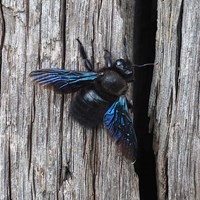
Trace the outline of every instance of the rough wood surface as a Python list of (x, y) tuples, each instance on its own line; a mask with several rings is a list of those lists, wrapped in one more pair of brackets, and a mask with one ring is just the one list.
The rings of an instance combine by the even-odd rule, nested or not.
[(154, 148), (157, 158), (157, 174), (158, 200), (162, 199), (181, 200), (185, 199), (196, 200), (200, 199), (200, 194), (199, 190), (200, 186), (200, 112), (199, 104), (200, 94), (200, 75), (199, 77), (200, 53), (200, 1), (196, 0), (184, 0), (170, 1), (166, 0), (164, 1), (158, 1), (158, 25), (156, 51), (156, 62), (158, 63), (155, 67), (150, 100), (149, 114), (151, 119), (151, 126), (155, 135), (154, 142)]
[[(26, 1), (2, 0), (0, 12), (0, 39), (2, 46), (0, 54), (1, 73), (0, 144), (1, 155), (0, 160), (0, 199), (74, 199), (115, 199), (139, 199), (138, 179), (134, 171), (134, 167), (131, 163), (119, 156), (114, 143), (108, 135), (106, 130), (101, 126), (94, 130), (87, 130), (79, 126), (76, 122), (72, 121), (69, 115), (69, 103), (72, 95), (63, 96), (33, 85), (28, 76), (31, 71), (41, 68), (54, 67), (72, 69), (84, 69), (81, 62), (77, 43), (75, 39), (79, 38), (87, 48), (88, 55), (92, 55), (96, 67), (103, 67), (103, 48), (111, 50), (114, 58), (127, 57), (132, 61), (133, 27), (133, 16), (134, 1), (130, 0), (126, 1), (111, 0), (81, 1), (64, 0), (58, 1)], [(67, 174), (69, 168), (72, 174)]]

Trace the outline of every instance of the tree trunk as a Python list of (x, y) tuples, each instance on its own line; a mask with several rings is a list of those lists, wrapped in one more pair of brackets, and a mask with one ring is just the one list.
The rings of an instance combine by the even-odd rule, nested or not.
[(157, 177), (158, 199), (166, 199), (179, 200), (188, 199), (195, 200), (200, 199), (200, 195), (199, 191), (200, 185), (200, 120), (199, 104), (200, 92), (199, 80), (199, 66), (200, 56), (199, 52), (200, 46), (200, 25), (199, 21), (200, 17), (200, 1), (194, 0), (178, 0), (176, 1), (158, 1), (158, 24), (156, 50), (156, 59), (157, 64), (154, 69), (153, 81), (151, 91), (149, 113), (151, 120), (150, 124), (155, 135), (154, 140), (154, 148), (157, 159)]
[(96, 68), (101, 68), (104, 64), (103, 56), (105, 48), (111, 51), (114, 59), (122, 57), (132, 59), (133, 53), (132, 49), (133, 41), (133, 16), (134, 1), (130, 0), (126, 1), (109, 0), (93, 1), (57, 1), (13, 1), (2, 0), (0, 12), (0, 62), (1, 76), (0, 145), (1, 152), (0, 165), (0, 199), (84, 199), (128, 199), (139, 199), (138, 178), (134, 171), (134, 165), (118, 154), (114, 143), (103, 126), (90, 130), (84, 128), (72, 120), (69, 114), (69, 106), (71, 95), (61, 95), (37, 86), (33, 86), (28, 76), (31, 71), (41, 68), (53, 67), (77, 70), (84, 70), (83, 63), (80, 58), (76, 38), (80, 39), (86, 48), (88, 55), (93, 58)]

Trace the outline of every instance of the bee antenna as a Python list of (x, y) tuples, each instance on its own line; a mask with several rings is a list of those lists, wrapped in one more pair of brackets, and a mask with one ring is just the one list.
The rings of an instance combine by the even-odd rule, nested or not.
[(133, 64), (132, 67), (142, 67), (154, 65), (157, 65), (159, 63), (147, 63), (145, 64), (140, 65), (136, 64)]

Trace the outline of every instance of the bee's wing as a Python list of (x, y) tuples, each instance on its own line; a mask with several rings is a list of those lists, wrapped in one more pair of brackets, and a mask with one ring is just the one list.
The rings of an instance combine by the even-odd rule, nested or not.
[(71, 71), (62, 69), (53, 68), (49, 68), (47, 69), (41, 69), (36, 71), (32, 71), (30, 74), (31, 79), (32, 77), (33, 82), (49, 87), (55, 90), (55, 91), (67, 93), (76, 91), (82, 87), (85, 86), (93, 81), (98, 77), (98, 73), (94, 72), (75, 71)]
[(104, 116), (104, 123), (106, 128), (107, 128), (114, 139), (123, 155), (130, 160), (135, 161), (137, 154), (137, 140), (131, 117), (130, 116), (128, 112), (128, 108), (127, 104), (126, 99), (124, 96), (120, 96), (120, 98), (115, 102), (112, 105), (107, 111)]

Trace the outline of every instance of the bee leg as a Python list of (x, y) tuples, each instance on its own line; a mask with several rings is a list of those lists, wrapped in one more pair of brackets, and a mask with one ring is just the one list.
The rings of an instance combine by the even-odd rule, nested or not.
[(94, 71), (94, 67), (93, 66), (89, 60), (87, 56), (84, 48), (82, 44), (78, 38), (76, 40), (78, 41), (79, 45), (79, 50), (82, 58), (83, 58), (85, 65), (86, 69), (89, 71)]
[(106, 49), (104, 50), (105, 52), (104, 56), (106, 67), (112, 67), (112, 62), (111, 53), (107, 50)]

